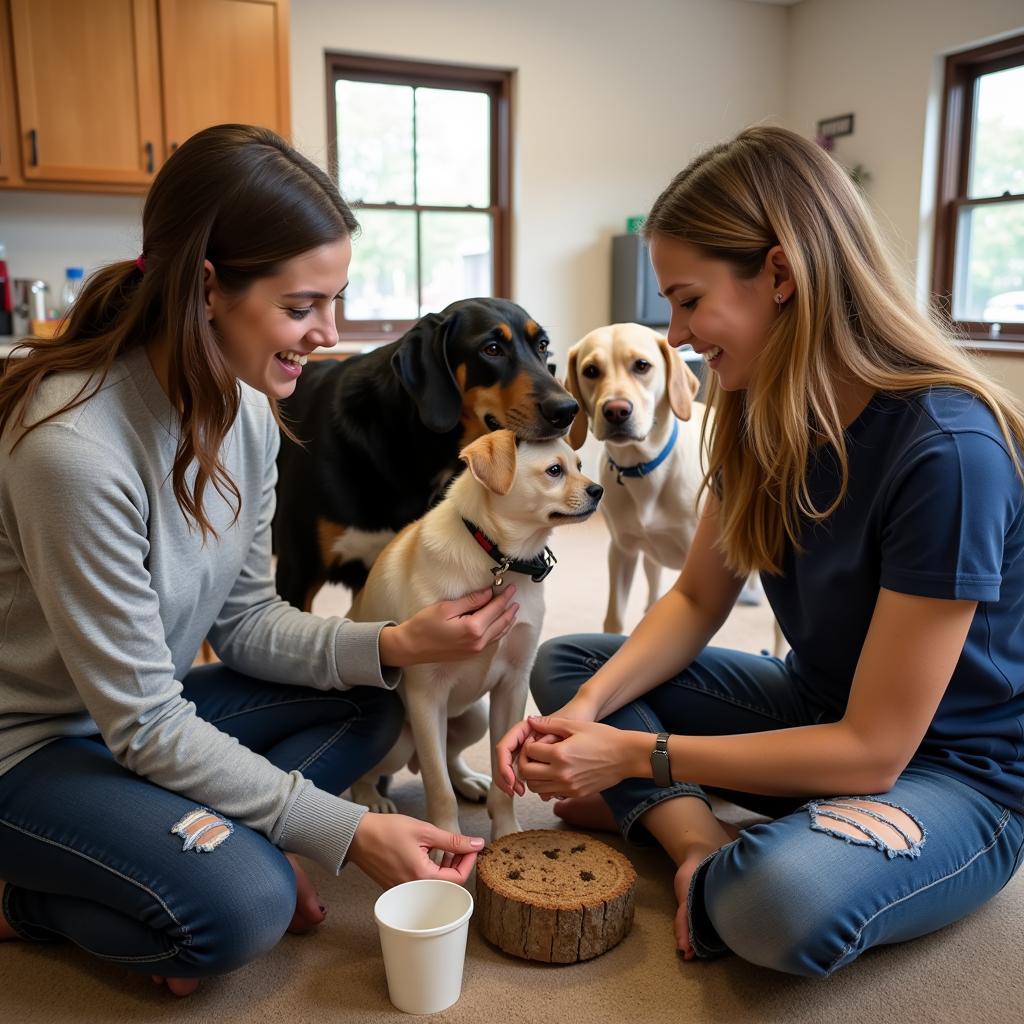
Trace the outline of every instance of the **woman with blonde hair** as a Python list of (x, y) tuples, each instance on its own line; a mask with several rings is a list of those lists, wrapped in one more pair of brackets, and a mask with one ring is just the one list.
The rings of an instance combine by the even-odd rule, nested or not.
[[(531, 686), (543, 716), (516, 726), (497, 746), (506, 788), (561, 799), (555, 812), (575, 826), (619, 828), (629, 840), (659, 842), (676, 862), (676, 946), (687, 960), (732, 951), (755, 963), (794, 974), (826, 976), (872, 947), (924, 935), (974, 910), (1006, 884), (1022, 861), (1024, 809), (1024, 417), (1019, 407), (916, 308), (893, 271), (861, 197), (838, 165), (818, 147), (787, 130), (757, 126), (699, 156), (661, 193), (644, 226), (655, 271), (672, 308), (669, 342), (694, 346), (711, 370), (712, 425), (704, 512), (689, 557), (676, 583), (629, 636), (579, 635), (552, 640), (540, 651)], [(784, 660), (708, 647), (752, 570), (759, 570), (771, 605), (793, 649)], [(766, 815), (770, 820), (737, 833), (712, 816), (709, 791)]]

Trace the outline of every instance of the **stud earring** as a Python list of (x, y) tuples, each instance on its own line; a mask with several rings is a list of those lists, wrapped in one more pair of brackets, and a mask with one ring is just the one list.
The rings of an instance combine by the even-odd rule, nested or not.
[(774, 300), (780, 307), (784, 300), (782, 293), (778, 293), (774, 296)]

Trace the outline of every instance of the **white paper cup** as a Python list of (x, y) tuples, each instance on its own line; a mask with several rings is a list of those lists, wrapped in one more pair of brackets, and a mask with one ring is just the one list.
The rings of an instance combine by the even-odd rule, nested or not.
[(438, 1012), (454, 1004), (460, 998), (469, 922), (474, 906), (473, 897), (465, 888), (452, 882), (432, 879), (403, 883), (383, 893), (375, 902), (374, 915), (378, 926), (390, 998), (395, 1007), (407, 1013), (422, 1014)]

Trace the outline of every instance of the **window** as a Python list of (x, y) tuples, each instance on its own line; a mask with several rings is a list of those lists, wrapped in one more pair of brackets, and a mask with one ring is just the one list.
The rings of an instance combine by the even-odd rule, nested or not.
[(511, 71), (449, 66), (332, 53), (327, 56), (329, 169), (361, 222), (362, 231), (355, 240), (349, 286), (338, 313), (339, 330), (350, 337), (394, 338), (425, 313), (439, 310), (460, 297), (510, 295), (510, 111)]
[(933, 284), (936, 304), (969, 337), (997, 347), (1024, 349), (1024, 35), (948, 57), (947, 61)]

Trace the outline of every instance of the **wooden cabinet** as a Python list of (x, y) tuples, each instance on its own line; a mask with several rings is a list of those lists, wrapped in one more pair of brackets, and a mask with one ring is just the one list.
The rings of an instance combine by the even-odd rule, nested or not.
[(283, 0), (159, 0), (165, 134), (168, 153), (193, 133), (210, 125), (229, 122), (268, 126), (286, 137), (290, 135), (290, 104), (288, 44), (288, 2)]
[(260, 123), (287, 136), (290, 130), (288, 71), (288, 0), (62, 0), (0, 0), (0, 188), (54, 189), (143, 192), (169, 153), (194, 132), (218, 122)]
[(63, 0), (11, 0), (11, 9), (20, 131), (22, 176), (27, 181), (97, 181), (110, 183), (147, 184), (155, 171), (161, 128), (158, 94), (159, 70), (155, 0), (91, 0), (87, 5)]
[(0, 186), (7, 185), (20, 181), (20, 175), (17, 151), (18, 137), (14, 82), (9, 13), (5, 0), (0, 0)]

